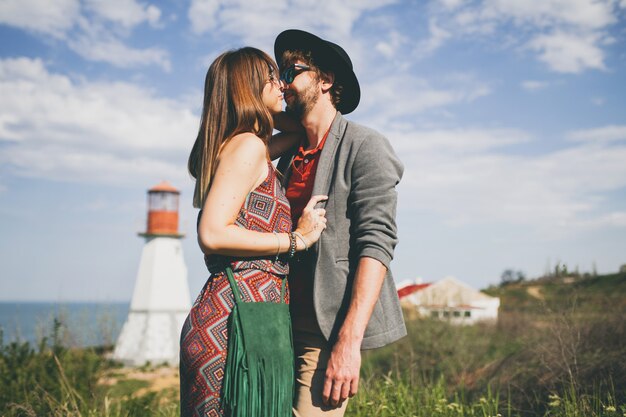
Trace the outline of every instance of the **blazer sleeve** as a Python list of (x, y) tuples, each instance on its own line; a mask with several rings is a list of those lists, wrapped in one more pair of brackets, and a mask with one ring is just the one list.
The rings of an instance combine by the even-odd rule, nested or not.
[(403, 166), (387, 139), (379, 134), (373, 132), (368, 137), (364, 138), (357, 151), (352, 168), (352, 178), (350, 196), (350, 210), (352, 214), (352, 229), (357, 257), (370, 257), (378, 260), (388, 269), (394, 253), (394, 249), (398, 241), (396, 219), (397, 196), (396, 187), (403, 175)]

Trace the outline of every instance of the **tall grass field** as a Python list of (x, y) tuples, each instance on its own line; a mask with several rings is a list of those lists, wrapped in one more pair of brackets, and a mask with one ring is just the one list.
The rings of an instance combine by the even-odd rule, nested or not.
[[(626, 273), (593, 277), (554, 277), (490, 288), (487, 292), (502, 298), (498, 323), (456, 326), (444, 321), (415, 318), (407, 321), (408, 336), (393, 345), (364, 353), (359, 393), (349, 402), (347, 416), (468, 417), (508, 416), (583, 417), (626, 417)], [(0, 333), (0, 416), (71, 416), (82, 417), (179, 416), (178, 387), (172, 384), (159, 388), (144, 375), (168, 375), (174, 379), (176, 371), (148, 364), (141, 369), (129, 370), (105, 358), (112, 346), (76, 348), (66, 342), (72, 330), (60, 320), (56, 320), (46, 336), (38, 342), (5, 342)]]

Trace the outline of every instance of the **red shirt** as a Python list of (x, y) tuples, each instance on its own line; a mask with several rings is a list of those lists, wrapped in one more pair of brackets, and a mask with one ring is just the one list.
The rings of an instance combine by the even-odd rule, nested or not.
[[(302, 143), (292, 162), (291, 174), (286, 192), (287, 197), (290, 203), (292, 220), (295, 228), (304, 208), (311, 198), (315, 178), (316, 170), (323, 146), (330, 131), (330, 127), (316, 148), (307, 150)], [(307, 323), (306, 328), (317, 322), (312, 320), (315, 316), (313, 305), (313, 271), (308, 263), (295, 260), (290, 263), (289, 285), (290, 291), (290, 306), (294, 328), (300, 328), (303, 321)]]

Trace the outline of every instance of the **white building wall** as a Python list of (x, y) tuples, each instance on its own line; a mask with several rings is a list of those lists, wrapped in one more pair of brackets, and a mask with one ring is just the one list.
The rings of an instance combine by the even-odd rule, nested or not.
[(149, 237), (143, 249), (135, 287), (131, 303), (131, 310), (148, 310), (152, 309), (174, 311), (180, 310), (189, 311), (190, 305), (189, 289), (187, 279), (187, 270), (184, 260), (181, 239), (170, 237)]
[(148, 361), (153, 364), (167, 363), (175, 366), (179, 361), (179, 341), (181, 329), (191, 306), (187, 278), (187, 272), (180, 239), (172, 237), (148, 237), (143, 249), (128, 318), (123, 327), (113, 353), (113, 359), (118, 360), (127, 365), (142, 366)]
[(498, 317), (498, 311), (500, 303), (500, 298), (489, 296), (470, 287), (466, 284), (452, 277), (447, 277), (427, 287), (405, 297), (401, 300), (401, 304), (407, 308), (414, 308), (423, 317), (432, 317), (436, 314), (438, 318), (447, 320), (456, 324), (471, 324), (481, 321), (496, 321)]
[(179, 344), (180, 332), (188, 312), (181, 313), (169, 312), (135, 312), (131, 311), (123, 327), (114, 351), (113, 358), (131, 366), (141, 366), (149, 362), (154, 365), (166, 364), (175, 365), (179, 363)]

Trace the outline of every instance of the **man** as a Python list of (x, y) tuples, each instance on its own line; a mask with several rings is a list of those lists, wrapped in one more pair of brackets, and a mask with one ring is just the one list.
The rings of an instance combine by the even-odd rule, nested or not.
[(291, 263), (289, 279), (297, 381), (294, 414), (298, 417), (323, 416), (344, 416), (348, 398), (357, 393), (362, 350), (380, 347), (407, 335), (389, 264), (397, 241), (395, 215), (397, 198), (395, 188), (402, 175), (403, 167), (387, 140), (377, 132), (346, 120), (343, 116), (356, 108), (360, 99), (360, 88), (349, 57), (341, 47), (304, 31), (288, 30), (278, 35), (275, 44), (275, 55), (280, 67), (288, 113), (300, 121), (306, 133), (306, 140), (281, 158), (278, 167), (283, 174), (285, 188), (292, 207), (292, 216), (296, 222), (311, 195), (328, 195), (328, 200), (323, 204), (328, 222), (320, 240)]

